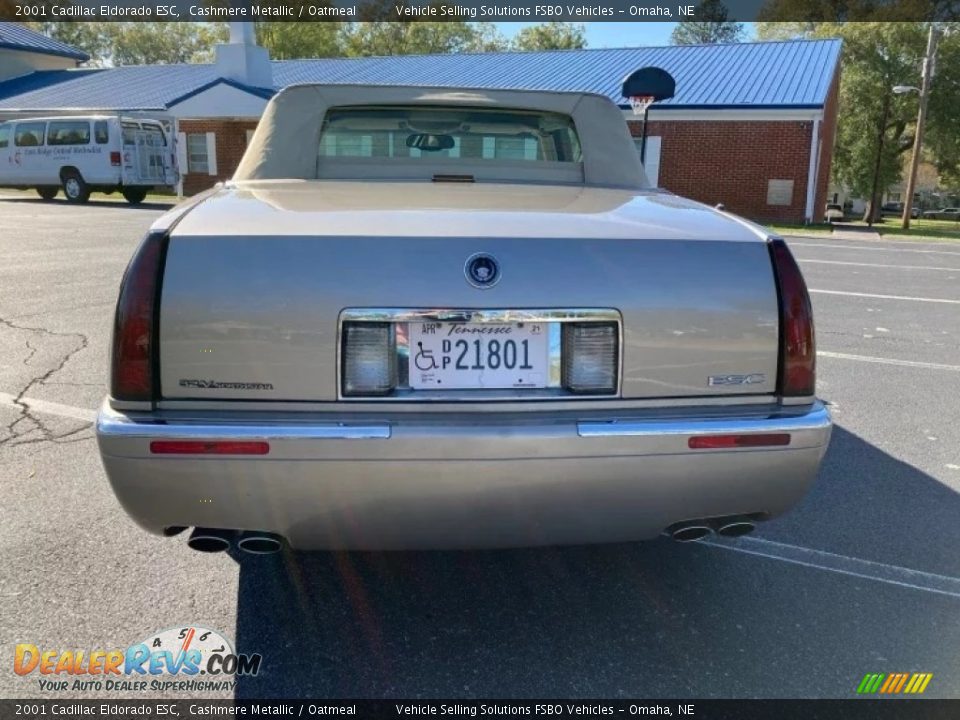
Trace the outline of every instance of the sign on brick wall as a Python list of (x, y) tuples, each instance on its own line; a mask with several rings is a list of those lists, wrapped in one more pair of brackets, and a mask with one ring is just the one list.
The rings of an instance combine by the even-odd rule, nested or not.
[(768, 181), (767, 198), (767, 204), (777, 206), (788, 206), (792, 204), (793, 191), (794, 187), (794, 180), (790, 179), (772, 179)]

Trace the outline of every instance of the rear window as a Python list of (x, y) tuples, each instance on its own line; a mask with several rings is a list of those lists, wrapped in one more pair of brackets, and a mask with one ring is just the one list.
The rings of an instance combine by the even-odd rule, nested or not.
[(124, 145), (135, 145), (135, 133), (141, 128), (138, 124), (130, 122), (122, 122), (122, 139)]
[(15, 145), (19, 147), (34, 147), (43, 145), (44, 141), (45, 127), (45, 123), (40, 122), (38, 123), (21, 123), (16, 126), (15, 135)]
[(496, 109), (413, 106), (333, 108), (329, 110), (322, 127), (318, 150), (319, 158), (422, 158), (428, 160), (436, 158), (462, 159), (469, 162), (506, 160), (523, 162), (578, 163), (582, 160), (580, 144), (572, 119), (568, 116), (549, 112)]
[(161, 127), (157, 125), (145, 124), (142, 127), (148, 134), (151, 139), (154, 146), (162, 145), (166, 145), (166, 139)]
[(53, 121), (49, 123), (47, 141), (47, 145), (75, 145), (88, 144), (90, 140), (90, 124), (86, 121)]

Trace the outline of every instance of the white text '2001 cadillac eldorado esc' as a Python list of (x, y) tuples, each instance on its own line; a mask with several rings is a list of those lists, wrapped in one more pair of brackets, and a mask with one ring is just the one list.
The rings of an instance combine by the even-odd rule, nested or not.
[(649, 187), (620, 109), (605, 97), (580, 93), (399, 87), (303, 85), (286, 88), (271, 101), (233, 180), (174, 209), (155, 223), (126, 270), (115, 315), (110, 392), (96, 423), (100, 450), (113, 490), (128, 513), (149, 531), (171, 534), (192, 526), (191, 546), (208, 551), (234, 543), (253, 553), (279, 548), (382, 549), (498, 547), (636, 540), (667, 533), (679, 539), (741, 534), (797, 503), (815, 477), (830, 437), (830, 416), (815, 396), (814, 328), (806, 285), (784, 241), (728, 213)]

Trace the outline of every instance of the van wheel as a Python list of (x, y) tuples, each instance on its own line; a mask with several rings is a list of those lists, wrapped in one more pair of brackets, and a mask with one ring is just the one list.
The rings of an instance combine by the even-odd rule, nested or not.
[(59, 187), (36, 187), (37, 192), (41, 199), (45, 201), (49, 201), (55, 198), (59, 191)]
[(80, 174), (75, 171), (71, 170), (63, 173), (62, 178), (63, 189), (67, 200), (72, 203), (85, 203), (89, 200), (90, 190)]
[(127, 202), (133, 205), (137, 205), (143, 202), (147, 194), (147, 190), (143, 188), (123, 188), (122, 193)]

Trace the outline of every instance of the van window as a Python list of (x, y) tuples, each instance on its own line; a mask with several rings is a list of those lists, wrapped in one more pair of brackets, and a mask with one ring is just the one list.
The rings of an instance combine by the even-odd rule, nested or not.
[(95, 121), (94, 126), (94, 136), (97, 144), (106, 144), (109, 140), (108, 123), (103, 120)]
[(138, 124), (130, 122), (122, 122), (122, 129), (123, 145), (135, 145), (135, 132), (141, 128)]
[(0, 148), (8, 147), (9, 143), (10, 129), (10, 125), (0, 125)]
[(145, 124), (142, 127), (151, 137), (155, 145), (166, 145), (166, 138), (161, 127), (157, 125)]
[(43, 145), (45, 132), (45, 123), (41, 122), (33, 123), (21, 123), (16, 126), (15, 135), (15, 145), (19, 147), (34, 147)]
[(51, 121), (48, 126), (47, 133), (47, 144), (52, 146), (55, 145), (82, 145), (89, 144), (90, 138), (90, 125), (88, 121)]

